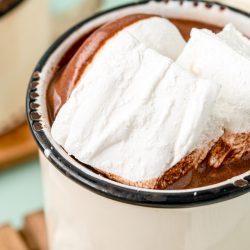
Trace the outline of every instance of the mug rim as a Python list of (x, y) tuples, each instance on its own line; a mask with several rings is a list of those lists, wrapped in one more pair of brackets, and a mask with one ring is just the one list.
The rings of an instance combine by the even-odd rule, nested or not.
[[(211, 5), (217, 5), (223, 8), (228, 8), (234, 12), (242, 14), (250, 18), (250, 14), (239, 9), (216, 2), (212, 2), (205, 0), (144, 0), (145, 1), (136, 2), (123, 5), (104, 11), (99, 12), (87, 19), (80, 22), (68, 30), (57, 39), (49, 48), (42, 57), (36, 66), (31, 77), (27, 91), (26, 104), (26, 112), (29, 125), (33, 135), (40, 149), (50, 163), (68, 178), (95, 193), (102, 196), (118, 201), (135, 205), (163, 208), (177, 208), (190, 207), (210, 204), (231, 199), (246, 193), (250, 190), (250, 173), (241, 174), (245, 177), (236, 176), (231, 179), (243, 180), (243, 185), (236, 185), (232, 182), (225, 181), (212, 185), (200, 188), (176, 190), (155, 190), (133, 187), (115, 182), (106, 178), (101, 178), (98, 174), (91, 175), (80, 169), (65, 158), (54, 146), (42, 128), (42, 123), (41, 118), (33, 115), (37, 110), (32, 104), (36, 99), (36, 85), (31, 84), (40, 80), (39, 74), (43, 69), (50, 57), (61, 44), (74, 32), (84, 25), (103, 15), (125, 8), (135, 6), (146, 4), (150, 2), (186, 2), (203, 3)], [(45, 153), (49, 148), (49, 156)], [(85, 164), (82, 164), (84, 169)]]
[(26, 0), (15, 0), (12, 4), (11, 3), (9, 7), (2, 11), (0, 11), (0, 18), (4, 16), (8, 13), (15, 9), (18, 5), (25, 1)]

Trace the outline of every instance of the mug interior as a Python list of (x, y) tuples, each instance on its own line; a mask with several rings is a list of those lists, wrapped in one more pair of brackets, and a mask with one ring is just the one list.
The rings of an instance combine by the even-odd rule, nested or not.
[(69, 30), (56, 41), (47, 51), (37, 65), (31, 78), (27, 94), (27, 115), (33, 135), (45, 156), (55, 167), (69, 178), (92, 191), (109, 198), (133, 204), (140, 205), (158, 207), (187, 207), (197, 205), (202, 205), (232, 198), (241, 195), (249, 190), (250, 173), (248, 172), (220, 183), (204, 187), (182, 190), (154, 190), (129, 186), (112, 181), (93, 172), (76, 161), (65, 152), (53, 139), (50, 132), (50, 126), (46, 102), (46, 94), (47, 88), (53, 76), (57, 70), (55, 66), (59, 63), (63, 56), (78, 39), (98, 27), (107, 22), (126, 15), (138, 13), (146, 13), (155, 14), (171, 18), (190, 20), (213, 24), (219, 26), (223, 26), (228, 23), (233, 23), (241, 32), (250, 37), (250, 15), (239, 10), (225, 6), (220, 4), (203, 1), (188, 1), (171, 0), (169, 1), (145, 1), (122, 6), (96, 15), (78, 24)]

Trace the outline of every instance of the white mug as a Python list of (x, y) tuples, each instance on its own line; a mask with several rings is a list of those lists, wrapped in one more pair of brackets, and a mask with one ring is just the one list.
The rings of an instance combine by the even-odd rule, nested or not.
[(84, 21), (71, 29), (55, 42), (38, 64), (31, 79), (27, 97), (27, 114), (33, 134), (40, 148), (40, 159), (43, 177), (45, 197), (45, 208), (48, 230), (50, 250), (175, 250), (250, 250), (249, 228), (250, 216), (250, 198), (249, 187), (250, 176), (249, 172), (217, 184), (200, 188), (184, 190), (152, 190), (133, 187), (114, 182), (96, 174), (72, 158), (52, 139), (51, 135), (46, 103), (46, 94), (47, 88), (55, 72), (55, 66), (66, 52), (80, 37), (108, 21), (133, 13), (151, 13), (173, 18), (181, 18), (200, 21), (221, 26), (231, 22), (243, 33), (250, 36), (250, 17), (247, 13), (215, 3), (209, 4), (205, 1), (183, 1), (172, 0), (168, 1), (146, 1), (128, 5), (101, 13)]

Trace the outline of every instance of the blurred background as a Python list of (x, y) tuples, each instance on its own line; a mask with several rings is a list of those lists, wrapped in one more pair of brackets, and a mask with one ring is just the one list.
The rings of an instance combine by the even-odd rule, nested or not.
[[(48, 46), (61, 34), (68, 28), (83, 19), (98, 11), (133, 1), (123, 0), (24, 0), (0, 0), (0, 32), (1, 36), (0, 43), (0, 106), (5, 108), (0, 109), (0, 226), (4, 224), (10, 224), (14, 227), (19, 228), (22, 226), (24, 216), (31, 212), (42, 209), (43, 205), (41, 173), (40, 172), (36, 146), (31, 137), (24, 116), (24, 106), (19, 104), (18, 98), (25, 98), (19, 93), (25, 89), (30, 75), (35, 64)], [(246, 11), (250, 12), (250, 0), (222, 0), (221, 2), (244, 9)], [(22, 87), (19, 92), (16, 86), (16, 75), (23, 82)], [(9, 105), (10, 100), (15, 108), (9, 117), (10, 111), (4, 112)], [(7, 123), (2, 125), (1, 119), (12, 119), (12, 124)], [(12, 67), (7, 68), (7, 61)], [(8, 97), (12, 94), (13, 101)]]

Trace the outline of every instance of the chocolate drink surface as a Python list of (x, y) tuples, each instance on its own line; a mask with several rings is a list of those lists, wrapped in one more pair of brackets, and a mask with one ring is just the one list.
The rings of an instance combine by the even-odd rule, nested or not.
[[(250, 160), (248, 155), (246, 155), (239, 161), (235, 161), (223, 164), (218, 168), (212, 168), (207, 164), (209, 159), (205, 158), (195, 169), (189, 167), (187, 162), (185, 169), (185, 174), (176, 178), (175, 168), (170, 175), (170, 180), (166, 180), (169, 182), (167, 189), (180, 189), (200, 187), (217, 183), (238, 175), (250, 170)], [(58, 70), (54, 77), (54, 79), (49, 86), (47, 94), (47, 103), (49, 115), (52, 124), (58, 112), (64, 103), (66, 102), (74, 88), (74, 82), (63, 82), (59, 80), (64, 73), (64, 70), (71, 58), (73, 58), (77, 51), (90, 34), (87, 34), (77, 41), (65, 55), (57, 66)], [(198, 22), (185, 20), (170, 19), (178, 28), (186, 41), (189, 39), (190, 30), (195, 27), (198, 28), (206, 28), (216, 32), (221, 31), (220, 27)], [(86, 57), (85, 63), (82, 70), (91, 62), (92, 57), (91, 54)], [(136, 15), (135, 20), (143, 19), (146, 15)], [(97, 42), (95, 50), (97, 49), (102, 45)], [(155, 188), (162, 189), (161, 184), (160, 184)], [(105, 173), (100, 173), (109, 178)], [(127, 21), (132, 23), (134, 19)]]

